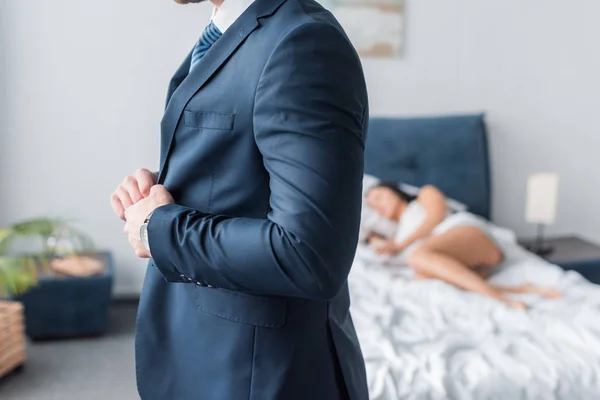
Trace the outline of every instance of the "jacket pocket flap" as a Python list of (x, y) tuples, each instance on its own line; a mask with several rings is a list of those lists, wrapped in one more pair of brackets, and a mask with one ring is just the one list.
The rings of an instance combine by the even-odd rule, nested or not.
[(285, 325), (287, 312), (287, 300), (279, 298), (273, 298), (246, 294), (217, 288), (196, 287), (195, 294), (196, 307), (201, 311), (212, 315), (240, 323), (269, 328), (280, 328)]
[(234, 125), (235, 114), (215, 112), (198, 112), (186, 110), (184, 112), (184, 125), (190, 127), (206, 129), (223, 130), (232, 130)]

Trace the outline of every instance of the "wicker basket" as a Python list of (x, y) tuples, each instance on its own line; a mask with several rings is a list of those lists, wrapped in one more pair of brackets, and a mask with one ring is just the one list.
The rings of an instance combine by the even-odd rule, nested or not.
[(23, 365), (26, 359), (26, 346), (24, 324), (23, 306), (20, 302), (0, 301), (0, 378), (6, 375), (15, 369)]

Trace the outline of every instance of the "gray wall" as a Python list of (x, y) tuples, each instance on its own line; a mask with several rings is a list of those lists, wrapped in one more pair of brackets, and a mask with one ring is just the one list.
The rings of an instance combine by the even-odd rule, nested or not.
[(46, 215), (76, 219), (81, 227), (91, 233), (99, 247), (114, 250), (118, 268), (117, 294), (140, 292), (145, 263), (135, 259), (122, 232), (123, 223), (111, 214), (109, 195), (125, 175), (142, 166), (157, 169), (159, 127), (167, 84), (172, 74), (199, 36), (211, 12), (210, 6), (180, 6), (169, 0), (105, 0), (101, 1), (47, 0), (0, 0), (3, 13), (2, 37), (7, 47), (2, 57), (8, 62), (4, 77), (7, 82), (8, 107), (5, 118), (0, 121), (2, 136), (0, 151), (0, 208), (3, 221)]
[[(1, 57), (8, 65), (0, 71), (0, 82), (7, 82), (0, 94), (0, 223), (46, 214), (76, 218), (82, 227), (92, 233), (99, 247), (114, 250), (119, 268), (117, 293), (139, 292), (145, 264), (132, 257), (122, 231), (122, 224), (112, 216), (107, 198), (123, 176), (141, 166), (157, 168), (158, 128), (168, 79), (200, 33), (210, 15), (210, 4), (182, 7), (169, 0), (144, 0), (83, 2), (74, 0), (32, 1), (0, 0), (2, 19), (0, 42)], [(372, 115), (418, 115), (459, 112), (486, 111), (490, 128), (494, 186), (494, 218), (526, 235), (534, 231), (523, 221), (525, 184), (528, 173), (542, 170), (559, 172), (562, 178), (558, 222), (551, 230), (555, 233), (577, 232), (600, 242), (600, 214), (595, 208), (600, 202), (600, 162), (596, 161), (600, 138), (595, 116), (600, 88), (600, 54), (595, 47), (600, 27), (595, 21), (600, 12), (600, 3), (593, 0), (487, 0), (408, 0), (407, 49), (404, 58), (397, 60), (364, 60), (370, 93)]]
[(3, 205), (6, 204), (9, 189), (6, 186), (7, 179), (3, 177), (8, 172), (8, 168), (4, 154), (7, 148), (7, 137), (8, 133), (6, 129), (6, 121), (8, 113), (7, 88), (7, 80), (6, 55), (7, 51), (6, 40), (7, 36), (6, 21), (4, 9), (4, 3), (0, 2), (0, 226), (7, 222)]
[(578, 233), (600, 242), (600, 163), (597, 158), (600, 145), (600, 129), (597, 121), (600, 87), (600, 54), (598, 50), (600, 2), (589, 0), (560, 1), (556, 0), (408, 0), (408, 46), (404, 60), (399, 61), (365, 60), (373, 114), (407, 115), (485, 110), (490, 130), (494, 191), (494, 220), (513, 228), (523, 235), (533, 234), (533, 228), (524, 222), (526, 175), (538, 171), (559, 172), (561, 179), (558, 220), (551, 233)]

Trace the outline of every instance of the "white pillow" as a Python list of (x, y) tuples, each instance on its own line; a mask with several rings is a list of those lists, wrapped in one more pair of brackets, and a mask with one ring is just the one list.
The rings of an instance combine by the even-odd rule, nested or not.
[[(359, 233), (359, 240), (363, 242), (373, 231), (385, 237), (391, 238), (394, 234), (396, 229), (396, 223), (381, 216), (366, 204), (366, 195), (371, 188), (381, 182), (381, 180), (371, 175), (365, 174), (363, 178), (363, 195), (361, 217), (361, 225)], [(469, 206), (454, 199), (447, 198), (447, 206), (452, 212), (467, 211)], [(420, 190), (420, 187), (415, 186), (400, 182), (398, 184), (400, 189), (409, 195), (413, 196), (417, 196)]]

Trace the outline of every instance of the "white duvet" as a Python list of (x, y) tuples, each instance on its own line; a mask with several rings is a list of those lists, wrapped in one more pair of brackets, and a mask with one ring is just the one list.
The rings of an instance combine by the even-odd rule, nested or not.
[(372, 400), (421, 399), (497, 399), (502, 400), (537, 399), (600, 399), (600, 286), (592, 285), (575, 272), (565, 272), (527, 252), (516, 245), (505, 245), (506, 259), (502, 270), (492, 278), (496, 284), (513, 285), (528, 282), (559, 288), (565, 295), (564, 299), (550, 300), (528, 295), (520, 296), (531, 308), (526, 312), (509, 309), (503, 304), (476, 294), (462, 291), (439, 281), (415, 281), (403, 277), (402, 270), (406, 268), (386, 266), (374, 260), (365, 248), (360, 247), (349, 280), (352, 297), (352, 313), (364, 355)]

